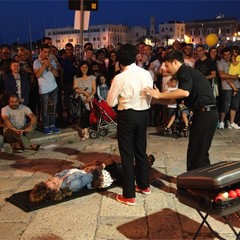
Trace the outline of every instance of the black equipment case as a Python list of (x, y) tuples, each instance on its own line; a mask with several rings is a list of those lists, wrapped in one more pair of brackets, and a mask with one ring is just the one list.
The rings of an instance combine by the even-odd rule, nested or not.
[[(217, 195), (222, 192), (228, 192), (240, 188), (240, 161), (224, 161), (205, 167), (199, 168), (182, 174), (177, 177), (177, 197), (180, 202), (188, 206), (197, 210), (201, 217), (202, 217), (203, 221), (195, 236), (196, 237), (202, 227), (203, 223), (206, 223), (210, 230), (216, 235), (207, 222), (206, 219), (208, 215), (215, 215), (223, 217), (234, 232), (238, 240), (239, 234), (233, 228), (225, 216), (229, 215), (233, 213), (238, 213), (240, 210), (240, 197), (234, 198), (228, 198), (221, 201), (214, 201)], [(205, 212), (206, 216), (204, 217), (201, 212)]]

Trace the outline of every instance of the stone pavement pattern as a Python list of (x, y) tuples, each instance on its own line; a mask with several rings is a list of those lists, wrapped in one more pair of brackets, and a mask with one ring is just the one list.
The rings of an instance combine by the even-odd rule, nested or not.
[[(95, 239), (99, 240), (146, 239), (192, 239), (201, 221), (200, 215), (193, 209), (180, 203), (176, 197), (176, 177), (186, 171), (186, 153), (188, 138), (175, 138), (156, 135), (155, 129), (151, 128), (148, 132), (148, 153), (154, 154), (156, 160), (151, 171), (151, 186), (152, 194), (147, 196), (137, 193), (136, 197), (137, 205), (131, 207), (118, 203), (115, 199), (116, 195), (122, 192), (121, 188), (116, 187), (103, 191), (31, 212), (27, 213), (4, 200), (12, 194), (31, 189), (33, 185), (66, 168), (76, 167), (93, 159), (104, 160), (112, 153), (119, 159), (117, 140), (113, 139), (108, 136), (97, 139), (89, 139), (85, 141), (80, 141), (76, 133), (68, 128), (58, 135), (46, 137), (40, 133), (36, 135), (34, 141), (42, 144), (46, 148), (36, 152), (28, 150), (21, 154), (15, 154), (5, 153), (0, 155), (0, 240), (7, 240), (90, 240)], [(240, 150), (240, 131), (226, 129), (222, 131), (217, 130), (211, 149), (211, 163), (227, 160), (239, 160)], [(218, 217), (209, 217), (208, 220), (213, 228), (228, 240), (235, 239), (231, 229)], [(208, 228), (204, 225), (198, 239), (217, 239), (210, 234)], [(233, 225), (239, 232), (240, 222), (236, 215), (231, 215)]]

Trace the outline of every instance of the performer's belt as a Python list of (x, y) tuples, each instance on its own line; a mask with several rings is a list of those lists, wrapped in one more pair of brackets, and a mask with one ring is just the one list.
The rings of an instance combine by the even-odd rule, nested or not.
[(205, 106), (199, 109), (198, 111), (201, 112), (208, 112), (214, 110), (218, 109), (217, 108), (216, 105), (209, 105)]

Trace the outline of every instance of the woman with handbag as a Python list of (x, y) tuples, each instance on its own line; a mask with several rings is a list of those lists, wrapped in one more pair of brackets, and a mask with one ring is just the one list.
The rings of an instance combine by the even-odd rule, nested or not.
[(96, 93), (96, 78), (95, 76), (91, 74), (89, 65), (87, 61), (82, 61), (79, 66), (80, 70), (79, 74), (74, 77), (73, 86), (74, 92), (81, 96), (82, 100), (85, 102), (86, 110), (82, 117), (80, 119), (80, 126), (82, 129), (82, 135), (81, 140), (85, 140), (89, 138), (89, 131), (90, 123), (89, 119), (90, 115), (90, 103), (94, 97)]

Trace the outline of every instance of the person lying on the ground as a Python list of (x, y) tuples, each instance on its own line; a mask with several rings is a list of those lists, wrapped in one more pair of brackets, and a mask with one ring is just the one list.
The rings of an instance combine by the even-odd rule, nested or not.
[(62, 172), (56, 174), (52, 177), (50, 177), (47, 181), (43, 181), (35, 185), (33, 189), (29, 195), (30, 201), (35, 202), (39, 202), (43, 200), (52, 200), (56, 201), (60, 200), (66, 196), (71, 196), (72, 192), (77, 192), (86, 187), (93, 181), (99, 177), (102, 173), (102, 171), (105, 167), (104, 162), (100, 165), (95, 165), (86, 167), (82, 169), (78, 169), (76, 168), (63, 170)]
[[(66, 196), (71, 196), (72, 192), (76, 192), (80, 191), (85, 188), (92, 189), (104, 188), (108, 187), (115, 181), (121, 182), (122, 174), (121, 164), (115, 162), (113, 156), (109, 156), (103, 163), (96, 160), (86, 164), (80, 169), (75, 168), (73, 169), (66, 169), (61, 172), (56, 174), (45, 182), (43, 181), (35, 185), (33, 189), (30, 193), (29, 197), (31, 202), (39, 202), (45, 200), (47, 201), (50, 200), (58, 201), (62, 199)], [(148, 155), (149, 164), (150, 168), (153, 164), (155, 160), (153, 155)]]

